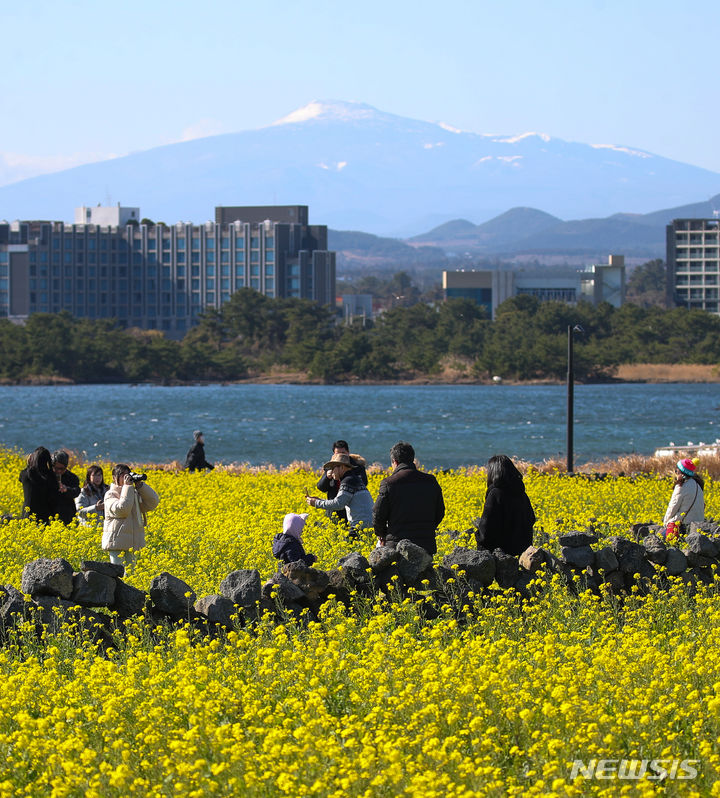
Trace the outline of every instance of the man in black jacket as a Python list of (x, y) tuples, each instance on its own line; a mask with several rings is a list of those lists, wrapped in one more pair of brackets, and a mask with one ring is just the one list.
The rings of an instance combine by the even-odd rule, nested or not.
[(204, 437), (202, 431), (196, 429), (193, 433), (195, 442), (188, 452), (186, 458), (185, 469), (192, 471), (205, 469), (212, 470), (215, 466), (209, 462), (205, 459), (204, 444)]
[(434, 555), (437, 551), (436, 540), (436, 530), (445, 513), (442, 491), (435, 477), (418, 470), (414, 463), (415, 453), (411, 444), (400, 441), (391, 448), (390, 456), (393, 473), (381, 482), (377, 499), (374, 505), (373, 516), (375, 533), (382, 543), (396, 543), (403, 539), (407, 539)]

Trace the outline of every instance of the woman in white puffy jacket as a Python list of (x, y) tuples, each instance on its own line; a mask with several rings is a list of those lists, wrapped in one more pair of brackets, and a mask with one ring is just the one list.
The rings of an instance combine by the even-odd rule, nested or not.
[(662, 523), (666, 525), (671, 522), (687, 524), (703, 521), (705, 512), (704, 501), (704, 480), (696, 472), (698, 460), (688, 458), (677, 461), (675, 476), (675, 486)]
[(130, 466), (118, 463), (112, 470), (113, 482), (104, 499), (105, 518), (103, 526), (102, 549), (108, 552), (111, 562), (127, 567), (132, 566), (135, 560), (135, 552), (145, 546), (146, 513), (156, 508), (159, 503), (159, 496), (146, 482), (132, 479)]

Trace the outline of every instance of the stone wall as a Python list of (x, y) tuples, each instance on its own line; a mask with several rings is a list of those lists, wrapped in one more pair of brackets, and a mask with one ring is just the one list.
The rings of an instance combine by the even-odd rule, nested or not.
[(643, 591), (653, 584), (669, 586), (668, 576), (678, 576), (691, 592), (701, 583), (711, 584), (720, 561), (720, 527), (711, 522), (692, 525), (682, 549), (665, 544), (658, 527), (637, 524), (630, 530), (636, 540), (615, 536), (602, 540), (594, 530), (558, 535), (559, 556), (544, 548), (530, 546), (520, 557), (457, 546), (435, 567), (428, 552), (404, 539), (397, 545), (372, 549), (368, 558), (355, 551), (341, 558), (336, 568), (325, 572), (298, 562), (285, 565), (263, 584), (258, 569), (242, 569), (231, 572), (220, 584), (219, 593), (198, 598), (194, 590), (182, 580), (164, 571), (153, 579), (147, 592), (129, 585), (122, 579), (123, 567), (105, 562), (83, 561), (77, 573), (65, 559), (38, 559), (24, 566), (20, 590), (7, 584), (0, 589), (0, 630), (5, 634), (20, 621), (32, 620), (38, 625), (58, 629), (64, 621), (82, 623), (103, 645), (112, 645), (113, 633), (130, 617), (143, 616), (152, 624), (188, 621), (206, 631), (256, 622), (267, 611), (281, 622), (292, 616), (313, 618), (322, 604), (332, 597), (351, 606), (358, 597), (371, 597), (379, 592), (402, 599), (416, 590), (433, 599), (422, 608), (427, 617), (437, 615), (437, 606), (444, 603), (461, 609), (471, 592), (477, 595), (499, 590), (514, 590), (519, 597), (529, 597), (528, 585), (541, 569), (561, 575), (571, 589), (586, 588), (621, 595), (637, 585)]

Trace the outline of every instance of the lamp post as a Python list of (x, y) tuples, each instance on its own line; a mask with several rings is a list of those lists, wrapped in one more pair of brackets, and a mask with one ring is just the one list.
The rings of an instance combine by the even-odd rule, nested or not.
[(573, 473), (574, 462), (573, 449), (574, 445), (573, 436), (574, 412), (574, 376), (573, 345), (574, 333), (583, 333), (584, 331), (580, 325), (568, 325), (567, 331), (568, 335), (567, 383), (567, 464), (566, 469), (569, 474)]

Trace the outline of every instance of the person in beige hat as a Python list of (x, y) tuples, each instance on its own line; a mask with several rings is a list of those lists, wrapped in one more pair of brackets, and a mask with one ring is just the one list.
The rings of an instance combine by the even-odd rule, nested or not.
[(329, 462), (324, 464), (323, 469), (326, 473), (332, 473), (333, 477), (339, 484), (337, 495), (332, 499), (322, 499), (312, 496), (307, 496), (306, 501), (308, 505), (328, 511), (337, 511), (345, 509), (351, 537), (358, 537), (358, 531), (361, 527), (367, 530), (372, 528), (372, 520), (373, 500), (371, 495), (356, 469), (356, 463), (348, 453), (335, 453)]

